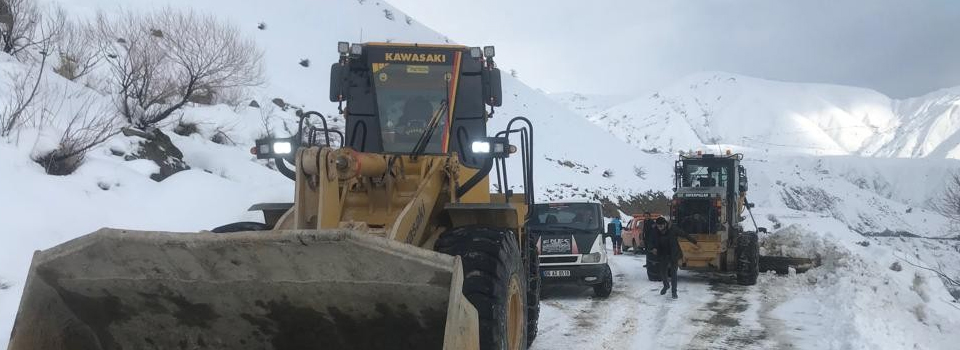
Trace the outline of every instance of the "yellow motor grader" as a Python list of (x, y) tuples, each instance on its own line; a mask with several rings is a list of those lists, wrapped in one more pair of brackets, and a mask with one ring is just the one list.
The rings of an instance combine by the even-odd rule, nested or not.
[[(748, 179), (745, 167), (741, 163), (744, 155), (728, 151), (724, 154), (713, 154), (699, 151), (679, 155), (674, 168), (674, 192), (669, 217), (672, 225), (676, 225), (696, 239), (697, 246), (683, 239), (679, 243), (684, 255), (679, 262), (680, 269), (693, 270), (731, 272), (736, 273), (737, 283), (743, 285), (755, 285), (760, 271), (776, 271), (784, 274), (791, 268), (801, 273), (819, 264), (816, 259), (760, 255), (758, 233), (765, 233), (766, 229), (753, 224), (757, 231), (746, 231), (741, 223), (746, 219), (743, 213), (748, 212), (752, 218), (753, 203), (747, 202)], [(660, 280), (660, 262), (653, 256), (647, 256), (647, 272), (649, 280)]]
[[(261, 159), (274, 159), (281, 173), (295, 180), (295, 203), (254, 205), (264, 213), (264, 223), (240, 222), (196, 233), (148, 232), (106, 228), (35, 254), (8, 349), (104, 349), (526, 349), (536, 336), (540, 284), (535, 239), (528, 238), (525, 225), (528, 208), (533, 202), (532, 161), (533, 127), (525, 117), (513, 118), (506, 129), (487, 137), (487, 121), (501, 101), (500, 71), (494, 66), (494, 47), (381, 43), (339, 44), (340, 60), (331, 67), (330, 99), (338, 104), (347, 123), (338, 147), (331, 146), (331, 130), (318, 112), (301, 113), (300, 130), (291, 138), (259, 140), (252, 151)], [(507, 184), (507, 157), (519, 152), (523, 178), (519, 183)], [(499, 191), (491, 194), (490, 173), (495, 167), (499, 189), (522, 187), (525, 192)], [(318, 120), (325, 126), (315, 127), (303, 121)]]

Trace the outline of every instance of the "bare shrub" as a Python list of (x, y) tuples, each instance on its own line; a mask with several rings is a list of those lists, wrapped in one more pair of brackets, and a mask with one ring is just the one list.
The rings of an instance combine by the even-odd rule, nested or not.
[(936, 211), (950, 219), (955, 225), (960, 225), (960, 171), (951, 175), (949, 179), (943, 188), (941, 196), (932, 200), (931, 205)]
[(639, 166), (634, 166), (634, 175), (642, 180), (645, 180), (646, 178), (647, 173), (645, 169), (643, 167)]
[(88, 23), (77, 21), (65, 21), (63, 32), (59, 40), (55, 44), (55, 48), (60, 58), (60, 62), (58, 66), (54, 68), (55, 72), (67, 79), (74, 81), (92, 72), (95, 67), (99, 64), (103, 57), (96, 43), (96, 34), (92, 26)]
[(9, 99), (0, 110), (0, 137), (5, 137), (10, 135), (14, 131), (18, 130), (32, 121), (34, 115), (30, 108), (36, 100), (41, 91), (40, 88), (47, 57), (44, 55), (39, 63), (25, 72), (19, 72), (9, 73), (8, 79), (12, 82), (8, 89), (13, 93)]
[(276, 104), (266, 104), (261, 106), (259, 110), (262, 128), (260, 138), (271, 138), (275, 137), (275, 132), (273, 131), (272, 122), (275, 118), (274, 114), (277, 108)]
[[(92, 96), (81, 100), (79, 107), (58, 123), (52, 121), (44, 123), (43, 127), (58, 129), (57, 149), (36, 156), (32, 159), (45, 168), (46, 174), (55, 175), (68, 175), (74, 172), (83, 162), (87, 152), (119, 132), (119, 119), (111, 107), (96, 103)], [(64, 117), (59, 110), (51, 113)], [(65, 96), (60, 102), (72, 99)]]
[(213, 95), (213, 104), (223, 104), (229, 106), (234, 112), (238, 113), (248, 107), (249, 107), (250, 95), (249, 91), (244, 87), (235, 87), (220, 90), (215, 92)]
[(144, 129), (154, 126), (172, 115), (186, 104), (198, 93), (259, 85), (262, 81), (261, 53), (252, 39), (243, 37), (235, 26), (220, 22), (213, 16), (167, 8), (147, 15), (125, 12), (115, 19), (109, 19), (101, 13), (97, 21), (99, 43), (107, 55), (113, 83), (118, 90), (118, 109), (127, 122), (138, 128)]
[(42, 52), (46, 50), (50, 44), (58, 40), (63, 28), (65, 20), (65, 12), (59, 6), (52, 6), (46, 9), (41, 8), (36, 0), (0, 0), (0, 51), (4, 52), (16, 57), (22, 61), (29, 48), (39, 47)]

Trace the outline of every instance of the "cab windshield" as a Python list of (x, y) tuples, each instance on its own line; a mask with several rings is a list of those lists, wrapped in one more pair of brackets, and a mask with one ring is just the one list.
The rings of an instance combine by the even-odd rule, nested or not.
[(601, 215), (597, 205), (585, 203), (572, 203), (570, 204), (537, 204), (533, 206), (533, 214), (531, 218), (531, 224), (539, 226), (558, 226), (570, 228), (588, 230), (599, 229), (602, 222)]
[(438, 124), (423, 152), (435, 154), (443, 152), (443, 141), (448, 122), (447, 99), (453, 69), (453, 65), (425, 65), (386, 63), (378, 63), (373, 66), (377, 105), (379, 112), (384, 152), (390, 153), (411, 153), (433, 119), (437, 118)]
[(727, 167), (719, 165), (685, 162), (683, 165), (683, 176), (682, 187), (726, 187), (728, 175)]

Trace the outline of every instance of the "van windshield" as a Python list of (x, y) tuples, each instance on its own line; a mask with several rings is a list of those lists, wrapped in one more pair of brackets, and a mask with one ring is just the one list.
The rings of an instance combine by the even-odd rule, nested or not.
[(554, 203), (552, 204), (537, 204), (533, 206), (533, 214), (531, 218), (531, 225), (544, 226), (553, 226), (587, 230), (601, 229), (602, 220), (598, 205), (589, 203), (568, 203), (558, 204)]

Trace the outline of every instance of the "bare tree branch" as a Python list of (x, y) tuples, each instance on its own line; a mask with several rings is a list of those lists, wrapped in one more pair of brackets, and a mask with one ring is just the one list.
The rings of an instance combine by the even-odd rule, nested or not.
[(56, 73), (70, 80), (76, 80), (91, 73), (103, 58), (96, 43), (95, 29), (92, 24), (82, 21), (76, 20), (74, 21), (65, 21), (61, 37), (56, 43), (56, 50), (59, 55), (60, 63), (55, 69)]
[(17, 130), (31, 121), (32, 115), (29, 110), (40, 92), (40, 88), (43, 77), (44, 67), (46, 63), (47, 56), (43, 55), (40, 62), (36, 66), (36, 71), (35, 75), (32, 68), (25, 73), (11, 73), (10, 80), (13, 82), (10, 90), (13, 94), (11, 100), (7, 102), (2, 110), (0, 110), (0, 137), (5, 137), (10, 135), (13, 131)]
[(35, 0), (0, 0), (0, 50), (16, 57), (22, 61), (26, 57), (27, 49), (35, 47), (39, 48), (42, 54), (49, 49), (52, 43), (57, 41), (62, 32), (65, 20), (65, 13), (61, 7), (53, 6), (45, 10), (40, 8)]
[[(99, 96), (85, 95), (81, 92), (73, 95), (65, 93), (57, 98), (58, 104), (55, 110), (45, 109), (45, 112), (60, 117), (57, 121), (51, 121), (44, 123), (41, 127), (57, 129), (59, 137), (56, 149), (33, 158), (36, 162), (43, 166), (47, 173), (53, 175), (67, 175), (75, 171), (83, 162), (88, 151), (119, 133), (120, 122), (116, 112), (108, 105), (98, 103)], [(68, 113), (62, 112), (65, 101), (79, 101), (73, 103), (71, 107), (76, 106)]]
[(263, 82), (261, 65), (262, 54), (251, 39), (241, 37), (238, 28), (218, 21), (212, 16), (168, 8), (145, 16), (128, 12), (113, 20), (105, 18), (102, 14), (98, 17), (97, 24), (100, 45), (109, 58), (108, 62), (119, 93), (118, 108), (127, 121), (137, 127), (142, 128), (153, 126), (169, 117), (188, 103), (197, 93), (213, 94), (226, 89), (259, 85)]

